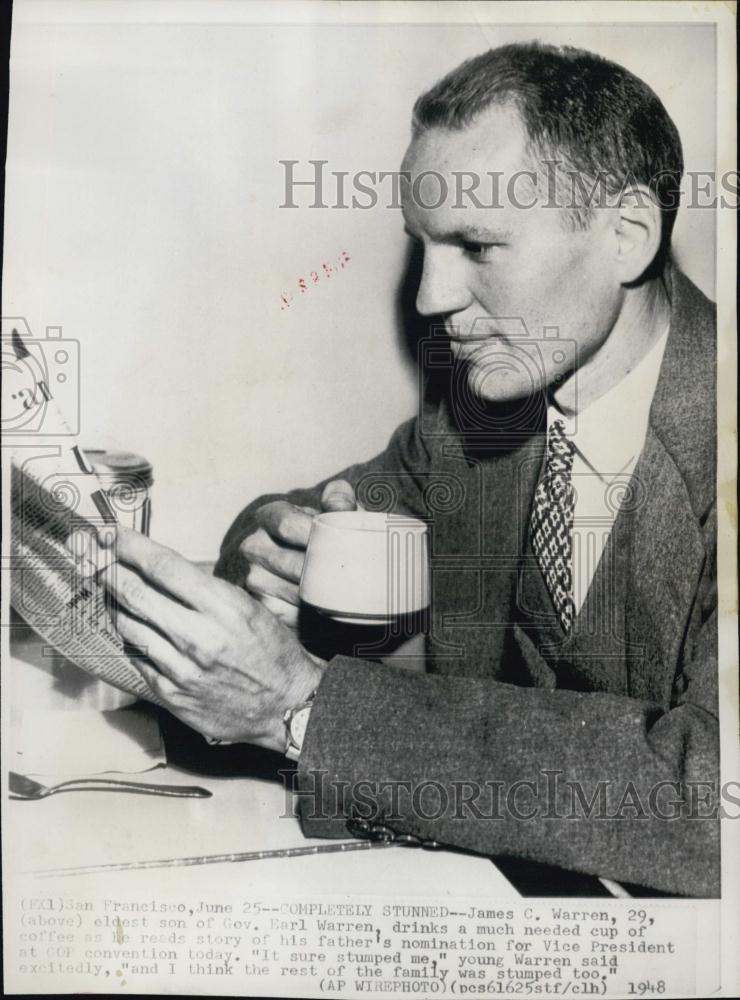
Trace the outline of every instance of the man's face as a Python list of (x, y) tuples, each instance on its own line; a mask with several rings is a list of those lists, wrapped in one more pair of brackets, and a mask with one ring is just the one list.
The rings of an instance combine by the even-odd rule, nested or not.
[[(513, 174), (533, 168), (526, 154), (526, 138), (516, 112), (502, 107), (490, 109), (463, 131), (432, 129), (413, 139), (401, 168), (411, 174), (411, 181), (402, 184), (403, 212), (408, 233), (423, 244), (424, 266), (416, 304), (421, 315), (443, 317), (457, 359), (468, 361), (469, 385), (477, 395), (493, 403), (517, 399), (570, 378), (574, 363), (580, 367), (605, 341), (618, 313), (623, 292), (610, 266), (609, 210), (597, 210), (590, 226), (582, 232), (569, 228), (563, 207), (548, 207), (544, 174), (535, 189), (532, 179), (521, 176), (513, 188), (509, 185)], [(469, 195), (455, 196), (461, 185), (454, 172), (479, 175), (478, 206)], [(440, 201), (440, 182), (434, 176), (412, 183), (427, 170), (445, 176), (449, 194), (439, 208), (428, 207)], [(492, 170), (500, 174), (498, 196), (492, 197), (489, 174)], [(536, 207), (523, 207), (536, 199)]]

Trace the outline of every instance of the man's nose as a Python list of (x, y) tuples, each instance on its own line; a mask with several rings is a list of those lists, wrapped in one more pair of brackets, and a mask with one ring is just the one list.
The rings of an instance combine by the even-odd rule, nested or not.
[(432, 316), (461, 311), (471, 304), (471, 296), (464, 279), (462, 262), (455, 259), (455, 248), (451, 247), (427, 248), (424, 255), (422, 275), (416, 299), (416, 310), (423, 316)]

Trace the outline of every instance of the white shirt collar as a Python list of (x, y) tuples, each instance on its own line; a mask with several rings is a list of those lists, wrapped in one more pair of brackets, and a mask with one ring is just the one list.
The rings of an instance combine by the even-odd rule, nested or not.
[(581, 456), (602, 479), (607, 480), (627, 470), (634, 462), (642, 449), (646, 435), (650, 408), (658, 380), (668, 334), (668, 328), (638, 364), (622, 380), (580, 412), (573, 414), (563, 413), (557, 404), (557, 392), (548, 409), (548, 429), (555, 420), (564, 421), (566, 433), (572, 440)]

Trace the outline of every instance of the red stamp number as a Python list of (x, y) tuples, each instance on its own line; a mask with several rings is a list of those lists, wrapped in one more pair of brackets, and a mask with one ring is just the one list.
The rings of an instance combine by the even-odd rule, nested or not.
[(331, 278), (335, 274), (347, 267), (351, 259), (347, 251), (343, 250), (338, 257), (335, 262), (323, 262), (320, 266), (320, 270), (312, 270), (307, 278), (301, 277), (297, 279), (297, 292), (283, 292), (280, 297), (280, 310), (290, 309), (293, 303), (308, 292), (314, 287)]

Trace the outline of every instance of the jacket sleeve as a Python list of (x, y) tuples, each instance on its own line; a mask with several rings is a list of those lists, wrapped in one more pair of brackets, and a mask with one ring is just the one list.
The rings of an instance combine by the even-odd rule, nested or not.
[(711, 568), (705, 569), (670, 707), (607, 693), (524, 687), (473, 677), (406, 673), (384, 665), (337, 657), (329, 664), (313, 707), (297, 775), (304, 832), (310, 836), (344, 836), (355, 831), (358, 819), (382, 824), (393, 831), (492, 856), (509, 855), (648, 886), (670, 893), (707, 897), (719, 895), (719, 829), (716, 588)]
[[(345, 479), (353, 485), (361, 505), (367, 509), (393, 510), (419, 516), (425, 512), (425, 491), (431, 456), (417, 417), (400, 425), (393, 434), (386, 449), (369, 461), (349, 466), (312, 487), (293, 490), (286, 494), (268, 494), (258, 497), (239, 514), (225, 536), (214, 571), (215, 575), (238, 585), (242, 584), (246, 575), (246, 564), (239, 551), (242, 541), (256, 530), (255, 511), (265, 504), (275, 500), (283, 499), (297, 505), (319, 508), (322, 491), (326, 484), (334, 479)], [(432, 409), (427, 409), (423, 417), (427, 420), (436, 419)]]

